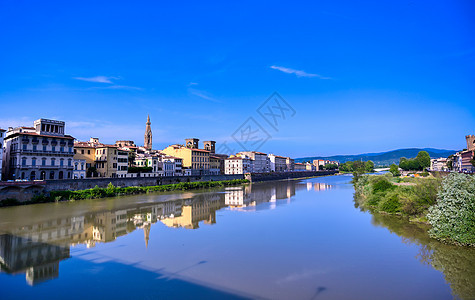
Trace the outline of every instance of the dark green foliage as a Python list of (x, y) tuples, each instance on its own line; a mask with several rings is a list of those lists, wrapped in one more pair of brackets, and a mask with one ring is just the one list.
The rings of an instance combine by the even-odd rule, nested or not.
[(328, 164), (323, 167), (325, 170), (334, 170), (338, 168), (338, 165), (334, 164)]
[(399, 167), (406, 171), (412, 170), (416, 171), (419, 170), (423, 170), (429, 167), (430, 165), (430, 157), (427, 151), (420, 151), (416, 157), (416, 158), (411, 159), (407, 159), (404, 157), (400, 157)]
[(383, 199), (379, 205), (380, 210), (389, 213), (396, 213), (400, 211), (401, 205), (398, 194), (396, 193), (390, 193)]
[(366, 161), (365, 164), (365, 171), (369, 173), (372, 172), (374, 172), (374, 163), (370, 160), (368, 161)]
[(382, 193), (387, 191), (388, 190), (395, 188), (395, 186), (386, 178), (382, 176), (376, 176), (372, 182), (373, 193)]
[(234, 179), (236, 180), (218, 181), (190, 182), (183, 182), (175, 184), (140, 187), (116, 187), (111, 183), (105, 188), (100, 188), (96, 186), (92, 189), (76, 191), (52, 191), (49, 196), (41, 195), (37, 196), (47, 200), (43, 202), (52, 202), (58, 198), (61, 200), (75, 200), (92, 199), (110, 197), (125, 195), (141, 194), (145, 193), (158, 192), (172, 191), (187, 190), (203, 188), (221, 187), (241, 184), (249, 182), (248, 180), (242, 179)]
[(5, 199), (1, 201), (0, 202), (0, 207), (4, 207), (11, 206), (19, 205), (20, 203), (17, 199), (13, 198), (8, 198), (6, 199)]
[(400, 176), (399, 168), (398, 167), (396, 164), (392, 164), (390, 167), (389, 171), (392, 175), (396, 177), (396, 176)]

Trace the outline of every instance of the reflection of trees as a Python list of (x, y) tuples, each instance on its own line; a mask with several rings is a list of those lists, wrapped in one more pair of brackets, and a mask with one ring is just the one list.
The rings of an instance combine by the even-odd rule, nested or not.
[(422, 264), (430, 266), (443, 273), (445, 280), (450, 285), (454, 297), (459, 297), (463, 299), (473, 299), (475, 296), (475, 248), (470, 248), (444, 244), (436, 240), (429, 237), (427, 233), (428, 225), (409, 223), (406, 219), (395, 216), (373, 214), (372, 223), (377, 226), (385, 227), (398, 235), (402, 238), (403, 243), (419, 245), (419, 252), (416, 257)]

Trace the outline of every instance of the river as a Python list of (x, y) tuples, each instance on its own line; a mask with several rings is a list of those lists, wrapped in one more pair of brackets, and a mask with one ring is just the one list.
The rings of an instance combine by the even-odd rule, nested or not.
[(425, 226), (412, 224), (399, 218), (362, 212), (354, 206), (351, 176), (343, 175), (299, 180), (270, 182), (203, 191), (152, 194), (93, 200), (0, 208), (0, 299), (158, 299), (242, 299), (430, 299), (475, 298), (475, 249), (445, 245), (427, 237)]

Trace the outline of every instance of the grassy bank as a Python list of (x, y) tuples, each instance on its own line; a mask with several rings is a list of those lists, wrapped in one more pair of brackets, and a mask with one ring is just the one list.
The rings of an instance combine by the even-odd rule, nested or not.
[(463, 245), (475, 246), (475, 177), (462, 174), (451, 174), (443, 179), (431, 176), (423, 178), (404, 178), (394, 177), (390, 173), (382, 175), (366, 175), (354, 179), (355, 193), (355, 205), (365, 210), (376, 212), (403, 216), (409, 218), (410, 221), (423, 222), (433, 226), (429, 231), (430, 236), (445, 242)]
[(99, 188), (97, 185), (95, 188), (75, 191), (52, 191), (47, 194), (41, 194), (36, 196), (30, 201), (21, 203), (12, 199), (8, 201), (4, 201), (0, 202), (3, 206), (7, 206), (27, 204), (42, 203), (55, 202), (69, 200), (74, 200), (95, 199), (118, 196), (142, 194), (155, 192), (180, 191), (218, 187), (230, 186), (237, 185), (249, 182), (248, 180), (242, 179), (234, 179), (236, 180), (216, 181), (190, 182), (185, 182), (174, 184), (139, 187), (116, 187), (110, 183), (107, 188)]

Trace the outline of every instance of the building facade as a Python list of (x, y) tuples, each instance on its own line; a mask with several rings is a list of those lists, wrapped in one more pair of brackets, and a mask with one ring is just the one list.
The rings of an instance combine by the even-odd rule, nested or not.
[(61, 121), (42, 119), (34, 121), (34, 127), (25, 127), (9, 128), (5, 135), (4, 143), (5, 150), (3, 156), (4, 163), (3, 172), (6, 180), (19, 180), (72, 179), (74, 148), (74, 137), (65, 134), (65, 123)]
[(74, 165), (73, 174), (73, 179), (81, 179), (86, 178), (86, 160), (84, 159), (73, 159), (73, 167)]
[(265, 173), (270, 172), (270, 160), (267, 154), (261, 152), (251, 151), (242, 151), (244, 152), (239, 152), (237, 156), (243, 156), (248, 157), (253, 161), (252, 164), (252, 168), (251, 172), (254, 173)]
[(182, 159), (183, 168), (191, 170), (191, 175), (208, 175), (210, 172), (210, 152), (206, 150), (202, 149), (198, 149), (198, 139), (186, 139), (186, 147), (182, 145), (173, 145), (169, 146), (162, 151), (164, 153), (167, 155), (177, 157)]
[(286, 157), (284, 157), (272, 154), (269, 154), (268, 157), (269, 157), (269, 161), (270, 171), (273, 172), (285, 172), (287, 168), (287, 164)]
[(250, 173), (251, 169), (251, 161), (249, 158), (236, 156), (235, 157), (231, 157), (226, 159), (225, 162), (225, 173), (226, 175), (237, 174), (241, 174)]
[(3, 154), (4, 142), (4, 138), (5, 132), (6, 130), (0, 128), (0, 181), (2, 180), (2, 176), (3, 162)]

